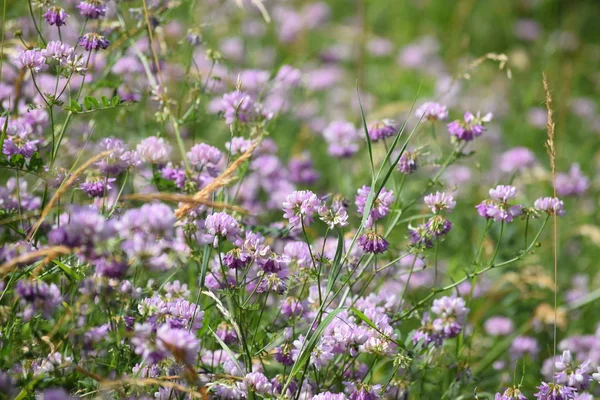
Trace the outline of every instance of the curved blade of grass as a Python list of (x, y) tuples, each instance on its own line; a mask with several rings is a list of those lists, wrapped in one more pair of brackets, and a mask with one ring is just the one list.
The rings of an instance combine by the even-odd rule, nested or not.
[(386, 339), (392, 342), (402, 349), (406, 350), (405, 346), (397, 341), (393, 339), (379, 329), (364, 313), (354, 307), (350, 307), (349, 309), (362, 321), (368, 325), (376, 331)]
[(326, 293), (326, 298), (330, 293), (340, 272), (342, 264), (341, 262), (343, 253), (344, 242), (342, 233), (338, 228), (338, 243), (336, 251), (332, 265), (330, 271), (328, 278)]
[(65, 264), (57, 260), (52, 260), (52, 264), (53, 263), (59, 267), (72, 281), (77, 282), (79, 281), (83, 278), (77, 274), (72, 268)]
[(287, 389), (293, 378), (306, 364), (310, 357), (313, 350), (316, 346), (324, 331), (327, 327), (337, 316), (341, 312), (347, 310), (346, 308), (337, 308), (329, 313), (321, 322), (311, 336), (305, 342), (297, 359), (293, 365), (283, 390), (282, 391), (283, 393)]
[(230, 358), (236, 365), (239, 369), (241, 371), (245, 371), (245, 369), (238, 361), (235, 355), (225, 342), (223, 342), (213, 330), (210, 327), (208, 328), (222, 348), (228, 354)]
[(358, 85), (357, 85), (356, 89), (361, 115), (364, 133), (366, 138), (371, 168), (372, 176), (374, 180), (374, 165), (372, 149), (372, 145), (367, 126), (363, 108), (362, 103), (360, 97), (360, 93)]

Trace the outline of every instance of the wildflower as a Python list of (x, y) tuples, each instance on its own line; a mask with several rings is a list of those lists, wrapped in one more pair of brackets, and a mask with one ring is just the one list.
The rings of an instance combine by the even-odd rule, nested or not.
[(53, 313), (63, 300), (58, 287), (53, 283), (49, 285), (42, 281), (36, 280), (18, 280), (16, 287), (16, 292), (20, 299), (20, 303), (24, 308), (23, 314), (24, 321), (29, 321), (37, 311), (41, 311), (44, 318), (50, 318)]
[(240, 384), (240, 389), (247, 391), (251, 391), (257, 393), (261, 395), (268, 395), (272, 394), (272, 385), (265, 375), (259, 372), (247, 373), (244, 379)]
[(579, 389), (585, 389), (589, 386), (589, 382), (593, 379), (589, 373), (591, 369), (590, 365), (591, 361), (587, 360), (577, 366), (573, 362), (573, 360), (570, 350), (565, 350), (557, 361), (555, 361), (555, 366), (558, 372), (555, 375), (556, 382), (562, 384)]
[(345, 207), (342, 201), (337, 199), (332, 201), (331, 207), (328, 207), (324, 204), (322, 204), (318, 211), (319, 213), (320, 219), (328, 225), (330, 229), (334, 229), (337, 227), (343, 227), (348, 225), (348, 215)]
[(485, 130), (484, 124), (491, 121), (492, 117), (491, 112), (481, 117), (479, 111), (476, 116), (469, 112), (465, 112), (463, 120), (455, 120), (447, 125), (450, 134), (460, 141), (471, 141), (476, 137), (481, 136)]
[(117, 179), (98, 176), (87, 177), (86, 181), (80, 184), (80, 189), (84, 191), (88, 196), (92, 198), (97, 197), (103, 197), (106, 193), (112, 189), (112, 183)]
[(30, 68), (34, 72), (39, 72), (45, 65), (46, 59), (43, 52), (37, 48), (32, 50), (22, 50), (18, 53), (17, 58), (17, 65), (21, 68)]
[(223, 262), (228, 268), (232, 269), (236, 269), (245, 268), (251, 260), (251, 256), (239, 248), (235, 248), (226, 253), (223, 258)]
[(172, 354), (177, 360), (182, 362), (187, 365), (192, 366), (194, 365), (200, 348), (200, 343), (195, 334), (186, 329), (175, 329), (171, 328), (167, 325), (163, 325), (157, 329), (156, 336), (157, 349), (166, 353)]
[(469, 309), (465, 307), (466, 303), (462, 298), (453, 296), (451, 297), (445, 296), (434, 301), (430, 311), (438, 317), (432, 321), (433, 328), (445, 338), (452, 338), (457, 336), (463, 328)]
[(430, 208), (433, 213), (437, 214), (441, 211), (446, 211), (450, 212), (454, 209), (456, 205), (456, 201), (454, 200), (453, 196), (448, 194), (444, 192), (437, 192), (434, 194), (430, 194), (424, 197), (424, 201), (426, 205)]
[(16, 135), (11, 135), (7, 136), (4, 142), (3, 146), (2, 151), (6, 156), (11, 157), (14, 155), (19, 154), (28, 159), (32, 157), (37, 150), (37, 145), (39, 142), (39, 140), (28, 140), (25, 134), (20, 135), (18, 134)]
[(373, 254), (384, 253), (387, 249), (389, 245), (386, 239), (381, 236), (373, 231), (369, 231), (359, 237), (358, 242), (362, 249), (367, 253), (375, 253)]
[(331, 156), (341, 158), (346, 158), (351, 156), (357, 152), (359, 148), (359, 142), (361, 135), (352, 123), (344, 121), (334, 121), (327, 126), (323, 132), (323, 136), (328, 145), (328, 152)]
[(429, 248), (433, 247), (433, 243), (430, 229), (425, 225), (427, 224), (423, 224), (415, 227), (409, 226), (409, 237), (412, 245), (417, 247), (424, 248)]
[(289, 366), (294, 364), (294, 360), (292, 355), (293, 349), (292, 345), (288, 343), (284, 343), (276, 348), (276, 352), (274, 356), (275, 360), (285, 366)]
[(231, 140), (227, 142), (225, 146), (229, 153), (234, 156), (236, 155), (240, 155), (246, 152), (252, 145), (252, 140), (241, 137), (233, 137)]
[(339, 393), (323, 392), (325, 393), (320, 393), (314, 396), (313, 396), (311, 400), (345, 400), (347, 399), (345, 394), (343, 393)]
[(535, 398), (539, 400), (567, 400), (574, 399), (577, 393), (577, 390), (571, 387), (562, 385), (557, 383), (550, 383), (542, 382), (542, 384), (536, 388), (538, 388), (539, 392), (534, 394)]
[(450, 220), (441, 215), (435, 215), (428, 220), (425, 224), (425, 227), (429, 235), (436, 238), (439, 238), (447, 234), (451, 230), (453, 225)]
[(515, 386), (514, 386), (507, 389), (502, 393), (504, 394), (496, 393), (494, 399), (495, 400), (527, 400), (527, 399), (523, 394), (519, 388)]
[(522, 214), (522, 206), (509, 204), (510, 200), (516, 197), (517, 190), (515, 187), (506, 185), (498, 185), (496, 188), (490, 189), (489, 193), (491, 199), (485, 200), (476, 206), (479, 215), (488, 219), (493, 219), (497, 222), (502, 221), (507, 223), (512, 222), (514, 218)]
[(536, 359), (539, 352), (539, 348), (536, 339), (528, 336), (517, 336), (513, 341), (511, 345), (510, 353), (512, 358), (515, 359), (520, 358), (527, 354), (532, 358)]
[(303, 226), (308, 227), (313, 220), (313, 215), (317, 212), (320, 206), (320, 202), (316, 195), (313, 192), (305, 190), (298, 191), (295, 191), (288, 195), (282, 206), (284, 213), (283, 217), (289, 220), (290, 226), (298, 228)]
[(417, 160), (418, 153), (415, 151), (405, 151), (401, 156), (398, 162), (397, 167), (399, 171), (407, 175), (411, 174), (416, 171), (418, 167)]
[(283, 315), (289, 318), (302, 316), (304, 309), (301, 303), (297, 298), (293, 297), (287, 297), (283, 302), (281, 309)]
[(110, 43), (105, 37), (97, 33), (86, 33), (79, 39), (78, 44), (84, 47), (88, 51), (102, 49), (106, 49), (109, 47)]
[[(392, 191), (385, 188), (382, 188), (378, 196), (374, 200), (368, 218), (367, 227), (371, 227), (374, 221), (384, 218), (389, 212), (391, 207), (396, 199)], [(357, 211), (363, 215), (368, 197), (372, 189), (368, 186), (363, 186), (358, 189), (355, 199), (355, 203), (357, 207)]]
[(312, 160), (305, 154), (299, 157), (295, 157), (290, 160), (288, 164), (288, 168), (290, 173), (290, 179), (293, 183), (310, 185), (316, 182), (320, 176), (319, 172), (314, 169)]
[(383, 139), (394, 136), (397, 131), (394, 121), (389, 119), (386, 119), (369, 124), (368, 129), (367, 129), (369, 137), (372, 142), (376, 142)]
[(211, 243), (214, 247), (218, 247), (220, 240), (226, 240), (232, 242), (239, 238), (240, 228), (238, 222), (230, 215), (224, 212), (212, 213), (206, 217), (205, 224), (206, 232), (203, 237), (206, 243)]
[(106, 11), (106, 7), (101, 0), (84, 0), (79, 3), (76, 7), (80, 10), (81, 15), (87, 18), (92, 19), (97, 19), (100, 17), (105, 16)]
[(44, 18), (49, 25), (55, 25), (58, 27), (66, 25), (66, 19), (68, 15), (65, 10), (60, 7), (52, 6), (43, 15)]
[(420, 107), (416, 110), (416, 116), (421, 119), (432, 121), (443, 121), (447, 120), (448, 116), (448, 111), (447, 107), (439, 103), (433, 102), (426, 102)]
[(217, 327), (215, 334), (226, 344), (231, 344), (237, 342), (238, 338), (236, 332), (231, 325), (226, 322), (221, 322)]
[(512, 320), (508, 318), (499, 316), (495, 316), (488, 319), (485, 323), (484, 328), (487, 333), (492, 336), (505, 336), (511, 334), (514, 328)]
[(248, 93), (237, 90), (232, 92), (224, 94), (221, 103), (221, 108), (224, 114), (226, 124), (230, 125), (237, 121), (244, 123), (252, 122), (258, 115), (255, 103), (254, 101)]
[(301, 82), (302, 75), (301, 71), (289, 65), (282, 65), (276, 75), (274, 79), (276, 84), (284, 88), (290, 88), (299, 86)]
[(187, 154), (187, 157), (191, 164), (200, 170), (206, 169), (209, 174), (215, 178), (218, 174), (218, 164), (221, 159), (222, 155), (221, 151), (217, 148), (204, 143), (200, 143), (193, 146)]
[(169, 158), (172, 148), (165, 140), (166, 139), (154, 136), (150, 136), (142, 140), (138, 145), (136, 150), (141, 160), (148, 163), (157, 164), (167, 162)]
[(534, 203), (535, 209), (541, 212), (545, 212), (550, 215), (564, 216), (566, 212), (564, 210), (564, 205), (563, 201), (559, 200), (558, 198), (552, 197), (544, 197), (542, 198), (538, 198)]
[(589, 178), (582, 174), (579, 164), (575, 163), (571, 165), (568, 173), (559, 173), (556, 177), (556, 191), (559, 196), (581, 196), (586, 192), (590, 185)]
[(521, 171), (534, 165), (536, 161), (534, 153), (530, 150), (524, 147), (516, 147), (502, 154), (499, 161), (499, 167), (502, 172), (510, 173), (514, 173), (518, 171)]

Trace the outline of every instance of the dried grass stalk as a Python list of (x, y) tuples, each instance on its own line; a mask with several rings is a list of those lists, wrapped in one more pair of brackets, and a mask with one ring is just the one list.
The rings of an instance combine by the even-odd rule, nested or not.
[(194, 206), (203, 205), (217, 209), (225, 209), (235, 211), (244, 214), (251, 214), (248, 210), (242, 207), (219, 202), (215, 202), (204, 199), (197, 199), (192, 196), (175, 193), (152, 193), (150, 194), (134, 194), (122, 196), (122, 199), (127, 200), (131, 200), (148, 201), (159, 200), (173, 202), (194, 204)]
[(43, 264), (46, 264), (50, 260), (55, 257), (59, 255), (70, 254), (73, 250), (65, 246), (55, 246), (31, 252), (22, 255), (14, 258), (0, 266), (0, 276), (2, 276), (13, 270), (17, 266), (23, 263), (27, 263), (41, 257), (45, 257)]
[[(196, 201), (206, 201), (211, 194), (235, 180), (236, 178), (231, 175), (247, 160), (249, 159), (259, 143), (259, 139), (252, 144), (248, 150), (232, 163), (231, 163), (223, 173), (194, 195), (192, 199)], [(175, 212), (176, 217), (179, 219), (183, 218), (186, 214), (194, 208), (194, 205), (190, 203), (186, 203), (179, 207)]]
[(62, 194), (64, 194), (67, 190), (75, 181), (78, 177), (80, 175), (92, 165), (112, 153), (112, 150), (107, 150), (90, 159), (77, 169), (65, 180), (55, 193), (42, 212), (40, 217), (28, 234), (26, 239), (28, 242), (39, 228), (51, 210)]

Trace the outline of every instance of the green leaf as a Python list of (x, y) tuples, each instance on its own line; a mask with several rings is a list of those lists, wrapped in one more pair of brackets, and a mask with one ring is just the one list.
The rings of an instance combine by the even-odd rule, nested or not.
[(312, 333), (306, 340), (302, 347), (299, 355), (291, 370), (285, 385), (283, 389), (287, 389), (293, 378), (307, 363), (309, 361), (312, 351), (316, 346), (324, 331), (340, 312), (347, 310), (347, 308), (337, 308), (329, 313)]
[(13, 154), (15, 155), (11, 156), (10, 161), (11, 165), (12, 165), (17, 168), (22, 169), (25, 163), (25, 158), (23, 155), (19, 154)]
[(101, 101), (104, 108), (109, 107), (111, 104), (109, 99), (105, 96), (101, 96)]
[(359, 103), (362, 121), (364, 133), (366, 137), (371, 169), (373, 180), (374, 178), (374, 173), (375, 175), (372, 149), (372, 145), (369, 134), (368, 129), (360, 96), (358, 85), (357, 86), (357, 95)]
[(329, 274), (328, 279), (326, 293), (326, 298), (333, 288), (334, 284), (338, 277), (341, 270), (341, 262), (343, 253), (344, 243), (344, 239), (341, 231), (338, 228), (338, 243), (336, 251)]
[(84, 99), (84, 103), (85, 107), (89, 110), (97, 109), (100, 108), (99, 102), (93, 97), (89, 96), (86, 96)]
[(52, 260), (52, 262), (56, 265), (66, 274), (69, 279), (75, 282), (81, 281), (82, 277), (78, 274), (70, 267), (63, 263), (57, 260)]
[(120, 104), (121, 100), (119, 96), (117, 95), (115, 95), (111, 100), (111, 104), (112, 106), (116, 106)]
[(39, 153), (40, 152), (35, 152), (32, 156), (28, 164), (27, 168), (29, 171), (36, 172), (41, 169), (44, 165), (44, 163)]

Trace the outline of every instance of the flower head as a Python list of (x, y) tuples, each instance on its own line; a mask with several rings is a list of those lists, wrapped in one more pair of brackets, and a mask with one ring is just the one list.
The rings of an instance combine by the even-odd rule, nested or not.
[(454, 209), (456, 205), (456, 201), (454, 200), (453, 196), (444, 192), (437, 192), (428, 195), (424, 198), (425, 204), (430, 208), (432, 212), (436, 214), (440, 212), (446, 210), (450, 212)]
[(358, 242), (362, 249), (367, 253), (375, 253), (373, 254), (384, 253), (387, 249), (389, 245), (387, 240), (375, 232), (373, 231), (369, 231), (359, 237)]
[(58, 27), (66, 25), (66, 19), (68, 15), (65, 10), (60, 7), (53, 6), (49, 8), (43, 16), (46, 21), (50, 26), (55, 25)]
[(443, 121), (447, 120), (448, 116), (448, 111), (447, 107), (439, 103), (433, 102), (426, 102), (420, 107), (416, 111), (416, 117), (424, 119), (431, 121)]
[(317, 196), (311, 191), (302, 190), (298, 191), (294, 191), (288, 195), (282, 205), (284, 213), (283, 217), (289, 220), (290, 226), (298, 228), (302, 226), (302, 225), (307, 226), (313, 221), (313, 216), (319, 210), (321, 203)]
[(564, 205), (563, 201), (555, 197), (543, 197), (537, 199), (534, 203), (535, 209), (541, 212), (544, 212), (550, 215), (564, 216), (567, 213), (564, 209)]
[(455, 120), (447, 125), (450, 134), (460, 141), (470, 141), (477, 137), (482, 135), (485, 130), (484, 124), (492, 120), (492, 116), (491, 112), (481, 117), (479, 111), (476, 116), (469, 112), (465, 112), (463, 120)]
[(106, 49), (109, 47), (110, 43), (105, 37), (97, 33), (86, 33), (79, 39), (78, 44), (85, 48), (88, 51), (102, 49)]
[(42, 50), (36, 49), (31, 50), (21, 50), (18, 54), (17, 59), (17, 63), (20, 68), (30, 68), (34, 72), (38, 72), (45, 66), (46, 59)]
[(80, 11), (81, 15), (87, 18), (92, 19), (97, 19), (105, 15), (106, 11), (106, 7), (102, 1), (103, 0), (85, 0), (78, 3), (77, 7)]

